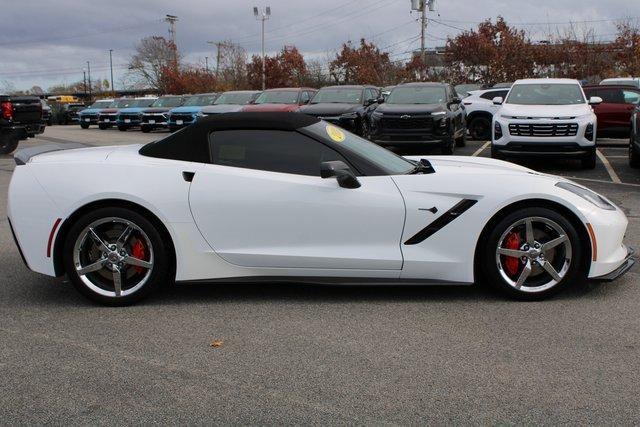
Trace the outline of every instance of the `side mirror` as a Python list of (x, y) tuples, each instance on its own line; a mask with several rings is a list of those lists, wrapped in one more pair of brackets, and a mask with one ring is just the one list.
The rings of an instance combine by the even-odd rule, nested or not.
[(501, 97), (494, 97), (492, 100), (493, 104), (496, 105), (502, 105), (503, 103), (503, 98)]
[(366, 107), (367, 107), (377, 102), (377, 99), (373, 98), (372, 98), (365, 100), (364, 105)]
[(342, 161), (328, 161), (326, 162), (322, 162), (320, 166), (320, 176), (323, 178), (328, 178), (335, 177), (340, 187), (353, 189), (361, 186), (359, 181), (347, 165)]
[(385, 102), (385, 98), (384, 97), (380, 97), (375, 101), (379, 104), (381, 104)]
[(600, 97), (596, 96), (591, 96), (589, 99), (589, 104), (592, 105), (598, 105), (602, 103), (603, 101), (604, 100)]

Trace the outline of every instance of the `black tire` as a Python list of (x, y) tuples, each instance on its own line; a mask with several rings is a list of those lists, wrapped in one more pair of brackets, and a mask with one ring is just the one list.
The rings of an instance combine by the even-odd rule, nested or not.
[(506, 160), (506, 156), (505, 156), (492, 146), (491, 149), (491, 158), (499, 160)]
[(485, 141), (491, 138), (491, 125), (492, 121), (490, 117), (481, 116), (477, 116), (472, 119), (468, 124), (468, 128), (471, 138), (475, 140), (481, 140)]
[[(67, 234), (63, 249), (63, 261), (65, 270), (73, 286), (84, 296), (93, 301), (110, 306), (123, 306), (137, 302), (169, 282), (173, 273), (169, 246), (154, 224), (142, 215), (130, 209), (118, 207), (98, 208), (77, 219)], [(91, 288), (78, 274), (74, 262), (74, 249), (76, 242), (81, 236), (89, 225), (108, 218), (116, 218), (125, 220), (140, 228), (147, 235), (153, 255), (153, 265), (144, 282), (136, 291), (126, 295), (104, 295)], [(112, 271), (105, 267), (100, 270), (86, 274), (86, 279), (93, 284), (103, 281), (104, 273), (108, 278)], [(124, 265), (123, 292), (127, 291), (126, 287), (127, 275), (133, 274), (133, 285), (137, 274), (143, 274), (134, 269), (139, 267)], [(101, 239), (107, 239), (106, 234), (97, 231)], [(107, 291), (110, 291), (109, 284), (102, 283), (101, 286), (105, 286)], [(133, 237), (129, 237), (128, 244), (133, 241)], [(113, 223), (108, 221), (104, 223), (108, 226)], [(147, 275), (147, 270), (142, 271)], [(115, 235), (119, 235), (119, 230)]]
[(19, 141), (19, 137), (14, 134), (5, 134), (0, 136), (0, 154), (9, 154), (13, 152), (18, 147)]
[(462, 135), (455, 140), (456, 147), (465, 147), (467, 138), (466, 130), (464, 130)]
[(629, 163), (630, 167), (635, 168), (640, 168), (640, 154), (635, 147), (634, 140), (634, 134), (632, 133), (630, 138), (629, 147)]
[(100, 130), (104, 130), (108, 128), (109, 126), (105, 124), (101, 123), (100, 124), (99, 122), (98, 127)]
[(118, 125), (118, 130), (124, 132), (128, 130), (129, 129), (125, 126)]
[(446, 155), (453, 155), (455, 150), (456, 143), (454, 139), (452, 139), (448, 141), (443, 141), (441, 148), (441, 154)]
[(141, 131), (144, 133), (149, 133), (151, 132), (151, 128), (147, 126), (141, 126)]
[(88, 129), (90, 125), (91, 124), (85, 123), (80, 123), (80, 127), (83, 129)]
[[(542, 207), (521, 208), (509, 214), (497, 222), (488, 232), (484, 241), (479, 242), (479, 255), (477, 260), (484, 280), (492, 287), (512, 298), (519, 300), (541, 300), (556, 294), (571, 285), (585, 283), (587, 272), (587, 266), (585, 262), (585, 254), (586, 250), (575, 228), (567, 218), (557, 211)], [(532, 217), (550, 220), (563, 229), (570, 243), (571, 251), (569, 255), (570, 263), (560, 281), (545, 290), (545, 286), (552, 282), (550, 274), (545, 272), (539, 264), (532, 266), (533, 270), (529, 278), (534, 286), (523, 286), (519, 289), (508, 283), (503, 276), (497, 261), (497, 250), (500, 238), (509, 230), (514, 223)], [(558, 251), (567, 249), (563, 244), (557, 246)], [(562, 262), (561, 256), (556, 255), (556, 262)], [(537, 280), (541, 282), (540, 286), (535, 286)], [(516, 280), (520, 273), (511, 280)], [(524, 265), (517, 267), (524, 269)], [(546, 258), (553, 260), (552, 256)], [(556, 266), (556, 270), (561, 270)], [(529, 284), (525, 280), (525, 285)]]
[(583, 169), (595, 169), (597, 156), (595, 148), (594, 148), (592, 152), (590, 153), (588, 157), (581, 160), (581, 165)]
[(365, 139), (369, 140), (370, 135), (369, 126), (364, 117), (362, 117), (359, 122), (359, 128), (358, 132), (361, 137)]

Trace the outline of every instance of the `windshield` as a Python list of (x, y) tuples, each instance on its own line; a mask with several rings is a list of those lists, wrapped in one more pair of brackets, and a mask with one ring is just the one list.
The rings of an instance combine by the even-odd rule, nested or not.
[(289, 90), (287, 91), (279, 91), (265, 91), (256, 99), (255, 104), (275, 103), (282, 104), (296, 104), (298, 96), (298, 91)]
[(435, 104), (444, 103), (446, 98), (446, 92), (444, 88), (439, 86), (414, 86), (412, 87), (398, 87), (394, 88), (386, 101), (389, 104)]
[(195, 95), (197, 96), (192, 96), (187, 99), (187, 101), (182, 105), (187, 106), (201, 106), (212, 105), (216, 99), (216, 95)]
[(129, 107), (139, 107), (137, 108), (144, 107), (148, 107), (152, 105), (156, 100), (155, 98), (149, 98), (145, 99), (137, 99), (132, 101), (129, 105)]
[(161, 97), (151, 104), (151, 107), (176, 107), (182, 105), (182, 101), (183, 101), (182, 97)]
[(113, 101), (109, 101), (104, 100), (100, 101), (97, 101), (88, 108), (106, 108), (110, 106), (112, 102)]
[(362, 101), (362, 89), (340, 89), (332, 88), (330, 89), (322, 89), (315, 95), (311, 101), (311, 104), (324, 103), (337, 103), (360, 104)]
[[(322, 121), (304, 128), (304, 130), (324, 141), (331, 140), (335, 143), (356, 154), (364, 158), (390, 175), (396, 175), (405, 174), (414, 169), (415, 165), (407, 160), (380, 146), (347, 131)], [(329, 134), (329, 129), (338, 130), (340, 136), (345, 138), (338, 142), (334, 135)]]
[(255, 92), (226, 92), (221, 95), (214, 103), (214, 105), (244, 105), (249, 103), (253, 99), (256, 94)]
[(564, 84), (531, 83), (533, 84), (517, 84), (512, 87), (507, 98), (506, 103), (520, 105), (572, 105), (586, 103), (581, 89), (579, 85), (570, 83)]

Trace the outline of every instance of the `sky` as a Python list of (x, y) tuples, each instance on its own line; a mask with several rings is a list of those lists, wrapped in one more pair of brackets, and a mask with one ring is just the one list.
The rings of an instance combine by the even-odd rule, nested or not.
[[(0, 0), (0, 91), (7, 88), (28, 89), (35, 85), (46, 89), (52, 85), (81, 81), (89, 60), (92, 80), (109, 78), (109, 49), (113, 49), (114, 78), (116, 89), (122, 86), (126, 80), (127, 64), (138, 41), (144, 37), (154, 35), (168, 36), (168, 25), (164, 20), (166, 13), (178, 16), (176, 27), (177, 45), (187, 62), (204, 64), (207, 55), (211, 67), (215, 66), (215, 51), (206, 41), (232, 40), (245, 48), (250, 55), (260, 53), (260, 23), (253, 15), (253, 6), (271, 6), (271, 17), (266, 23), (266, 54), (277, 52), (285, 45), (296, 45), (306, 57), (324, 60), (338, 51), (344, 42), (365, 37), (390, 53), (393, 61), (409, 57), (411, 50), (420, 47), (418, 13), (410, 13), (410, 0), (124, 0)], [(436, 0), (436, 11), (428, 13), (426, 47), (442, 46), (447, 38), (464, 30), (477, 27), (479, 21), (503, 16), (509, 23), (527, 31), (532, 40), (545, 40), (549, 34), (563, 33), (572, 27), (582, 32), (585, 28), (592, 29), (600, 40), (614, 39), (616, 20), (631, 19), (640, 24), (640, 0)]]

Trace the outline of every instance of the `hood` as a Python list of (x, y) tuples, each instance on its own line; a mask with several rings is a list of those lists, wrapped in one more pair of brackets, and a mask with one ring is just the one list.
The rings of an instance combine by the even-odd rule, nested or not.
[(131, 107), (127, 108), (124, 108), (119, 110), (119, 113), (125, 113), (123, 114), (132, 113), (140, 113), (146, 108), (140, 107)]
[(167, 107), (149, 107), (147, 108), (143, 108), (142, 111), (144, 113), (163, 113), (167, 112), (171, 110), (171, 108)]
[(204, 107), (201, 109), (202, 113), (207, 114), (216, 114), (234, 112), (241, 112), (246, 105), (228, 104), (220, 104), (218, 105), (213, 105)]
[(94, 108), (86, 108), (84, 109), (79, 111), (79, 114), (94, 114), (98, 113), (103, 110), (102, 109)]
[(169, 111), (171, 113), (197, 113), (203, 110), (203, 106), (181, 106), (183, 107), (178, 107), (174, 108)]
[(497, 114), (508, 116), (543, 118), (564, 117), (574, 117), (592, 113), (592, 109), (586, 102), (585, 104), (565, 105), (529, 105), (503, 104)]
[(267, 103), (263, 104), (253, 104), (245, 106), (241, 111), (248, 112), (293, 112), (299, 110), (300, 106), (296, 104), (276, 104)]
[(376, 111), (381, 113), (390, 114), (409, 114), (430, 113), (442, 111), (446, 111), (445, 104), (390, 104), (384, 103), (377, 107)]
[(362, 106), (359, 104), (337, 103), (319, 103), (315, 104), (311, 104), (303, 106), (299, 110), (299, 112), (311, 115), (340, 115), (346, 113), (358, 111)]

